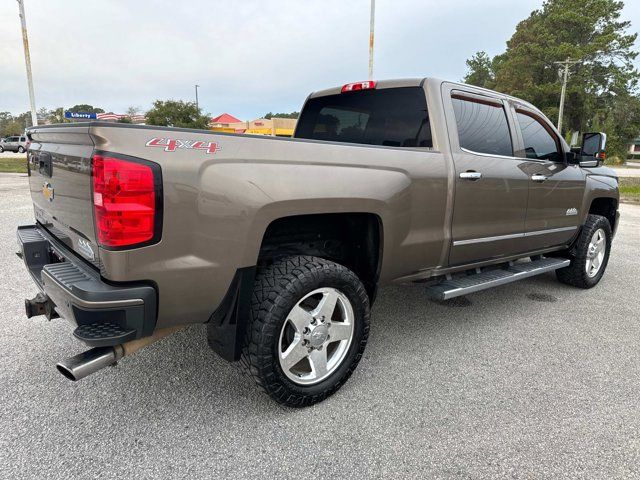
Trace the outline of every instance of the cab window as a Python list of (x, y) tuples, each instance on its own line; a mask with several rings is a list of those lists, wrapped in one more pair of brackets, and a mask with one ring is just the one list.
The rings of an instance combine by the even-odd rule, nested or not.
[(505, 111), (501, 103), (495, 102), (488, 99), (486, 101), (456, 94), (452, 94), (452, 99), (459, 139), (460, 147), (471, 152), (505, 156), (513, 156), (513, 149), (511, 137)]
[(527, 158), (563, 162), (560, 146), (560, 142), (549, 126), (544, 123), (533, 115), (522, 110), (516, 110), (518, 124), (521, 131), (524, 144), (524, 150)]

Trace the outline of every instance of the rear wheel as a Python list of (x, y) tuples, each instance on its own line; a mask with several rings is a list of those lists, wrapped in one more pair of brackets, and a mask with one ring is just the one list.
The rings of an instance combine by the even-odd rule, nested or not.
[(25, 150), (24, 147), (20, 146), (18, 148), (18, 153), (24, 153)]
[(256, 279), (252, 302), (252, 316), (242, 354), (241, 363), (265, 392), (278, 402), (291, 407), (303, 407), (319, 402), (337, 391), (353, 372), (363, 354), (369, 331), (369, 301), (363, 285), (355, 274), (344, 266), (317, 257), (296, 256), (286, 258), (260, 270)]
[(590, 214), (572, 251), (573, 255), (569, 266), (561, 269), (556, 270), (557, 278), (564, 283), (581, 288), (591, 288), (598, 284), (604, 273), (608, 262), (612, 237), (611, 227), (608, 220), (604, 217)]

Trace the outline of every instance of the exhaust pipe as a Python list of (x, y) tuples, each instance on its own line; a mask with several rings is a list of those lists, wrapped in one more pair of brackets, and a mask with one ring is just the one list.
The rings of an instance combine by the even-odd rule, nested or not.
[(123, 357), (124, 351), (121, 344), (114, 347), (96, 347), (64, 360), (57, 364), (56, 367), (60, 373), (70, 380), (75, 381), (79, 380), (105, 367), (115, 365), (119, 359)]
[(172, 333), (183, 328), (183, 326), (174, 327), (157, 330), (153, 335), (121, 344), (113, 347), (96, 347), (64, 360), (56, 365), (57, 370), (64, 376), (70, 380), (77, 381), (90, 375), (106, 367), (116, 365), (119, 360), (125, 356), (128, 356)]

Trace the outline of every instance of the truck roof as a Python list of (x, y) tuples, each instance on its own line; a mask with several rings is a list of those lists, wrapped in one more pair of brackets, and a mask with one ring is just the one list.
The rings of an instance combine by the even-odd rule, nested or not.
[[(433, 77), (422, 77), (420, 78), (388, 79), (382, 80), (376, 80), (376, 89), (398, 88), (405, 87), (421, 86), (426, 83), (430, 84), (433, 88), (437, 88), (444, 83), (448, 83), (490, 94), (514, 101), (526, 106), (536, 111), (540, 110), (525, 100), (499, 92), (485, 88), (459, 82), (440, 79)], [(309, 95), (308, 99), (337, 94), (341, 93), (342, 85), (333, 87), (313, 92)]]

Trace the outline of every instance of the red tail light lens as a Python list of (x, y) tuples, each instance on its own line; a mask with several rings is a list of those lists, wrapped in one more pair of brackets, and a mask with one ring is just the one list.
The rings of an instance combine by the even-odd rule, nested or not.
[(342, 93), (354, 91), (373, 89), (376, 87), (377, 82), (372, 80), (368, 80), (370, 81), (365, 81), (346, 84), (342, 87), (341, 92)]
[(105, 247), (128, 247), (153, 241), (159, 233), (159, 204), (161, 200), (159, 193), (160, 185), (156, 185), (159, 166), (116, 158), (95, 154), (92, 159), (93, 203), (98, 242)]

